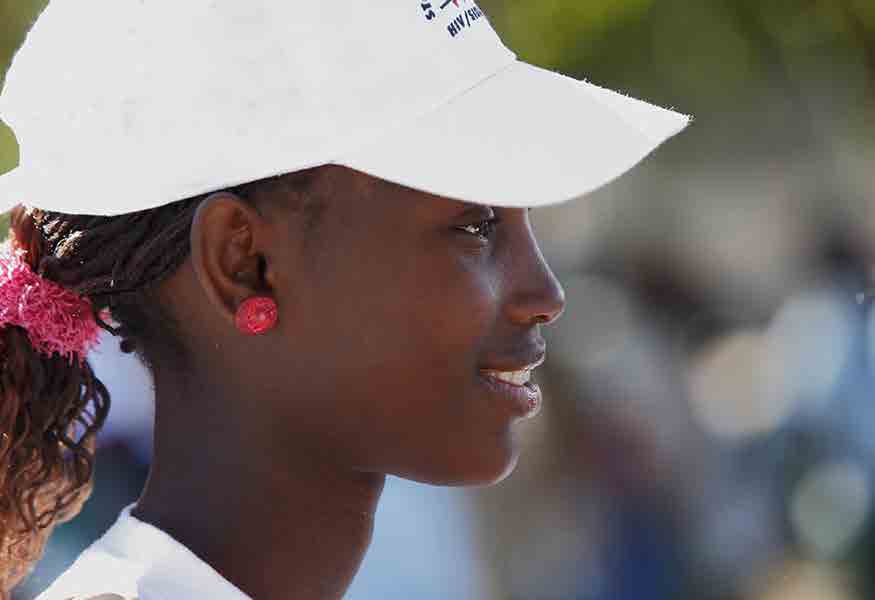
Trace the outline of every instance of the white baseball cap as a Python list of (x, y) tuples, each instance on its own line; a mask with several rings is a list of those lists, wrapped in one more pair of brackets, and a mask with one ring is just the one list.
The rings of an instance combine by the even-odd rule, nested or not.
[(52, 0), (15, 58), (0, 100), (0, 115), (16, 132), (21, 148), (20, 166), (0, 178), (0, 213), (17, 203), (73, 214), (113, 215), (146, 209), (258, 179), (325, 164), (344, 165), (382, 179), (453, 199), (498, 206), (531, 207), (569, 200), (597, 188), (622, 174), (687, 125), (689, 117), (518, 61), (502, 43), (474, 0), (399, 0), (349, 1), (311, 0)]

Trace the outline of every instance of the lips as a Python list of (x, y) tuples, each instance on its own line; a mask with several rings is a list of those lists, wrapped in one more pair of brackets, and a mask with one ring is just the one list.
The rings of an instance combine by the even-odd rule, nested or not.
[(504, 398), (512, 408), (515, 417), (530, 418), (540, 413), (542, 398), (539, 386), (531, 381), (532, 371), (543, 363), (545, 359), (545, 354), (542, 348), (541, 352), (529, 354), (535, 357), (525, 361), (494, 362), (492, 367), (480, 369), (480, 376), (488, 389), (498, 397)]
[(522, 387), (531, 380), (531, 375), (533, 370), (543, 364), (545, 360), (545, 354), (542, 350), (535, 359), (523, 364), (517, 363), (520, 366), (503, 366), (505, 365), (481, 369), (481, 374), (487, 377), (493, 378), (504, 383), (518, 387)]

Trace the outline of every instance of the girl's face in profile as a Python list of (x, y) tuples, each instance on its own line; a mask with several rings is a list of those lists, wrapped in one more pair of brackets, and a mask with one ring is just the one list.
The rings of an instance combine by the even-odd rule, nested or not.
[(423, 482), (445, 485), (487, 484), (498, 481), (513, 471), (519, 452), (513, 425), (527, 415), (530, 390), (509, 388), (484, 375), (485, 371), (516, 371), (539, 362), (546, 351), (540, 325), (554, 321), (564, 309), (563, 291), (538, 249), (526, 209), (503, 209), (462, 203), (386, 183), (346, 169), (330, 169), (325, 185), (335, 188), (310, 239), (303, 245), (293, 234), (277, 253), (275, 265), (295, 265), (286, 272), (274, 273), (280, 320), (271, 359), (252, 370), (272, 407), (272, 439), (277, 439), (277, 452), (308, 452), (360, 471), (388, 473)]

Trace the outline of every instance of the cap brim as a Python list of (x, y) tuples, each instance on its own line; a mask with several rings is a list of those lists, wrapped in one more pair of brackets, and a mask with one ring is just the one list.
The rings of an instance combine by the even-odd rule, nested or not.
[(411, 188), (472, 203), (511, 207), (535, 207), (567, 201), (599, 188), (631, 169), (666, 140), (685, 129), (691, 118), (605, 89), (518, 61), (438, 109), (412, 123), (400, 125), (371, 144), (333, 162)]

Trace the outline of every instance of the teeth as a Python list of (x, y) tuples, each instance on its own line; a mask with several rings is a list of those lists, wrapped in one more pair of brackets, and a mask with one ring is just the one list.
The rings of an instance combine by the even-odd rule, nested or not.
[(522, 386), (530, 381), (531, 377), (531, 370), (520, 370), (522, 371), (504, 372), (490, 372), (488, 375), (503, 382), (516, 386)]

